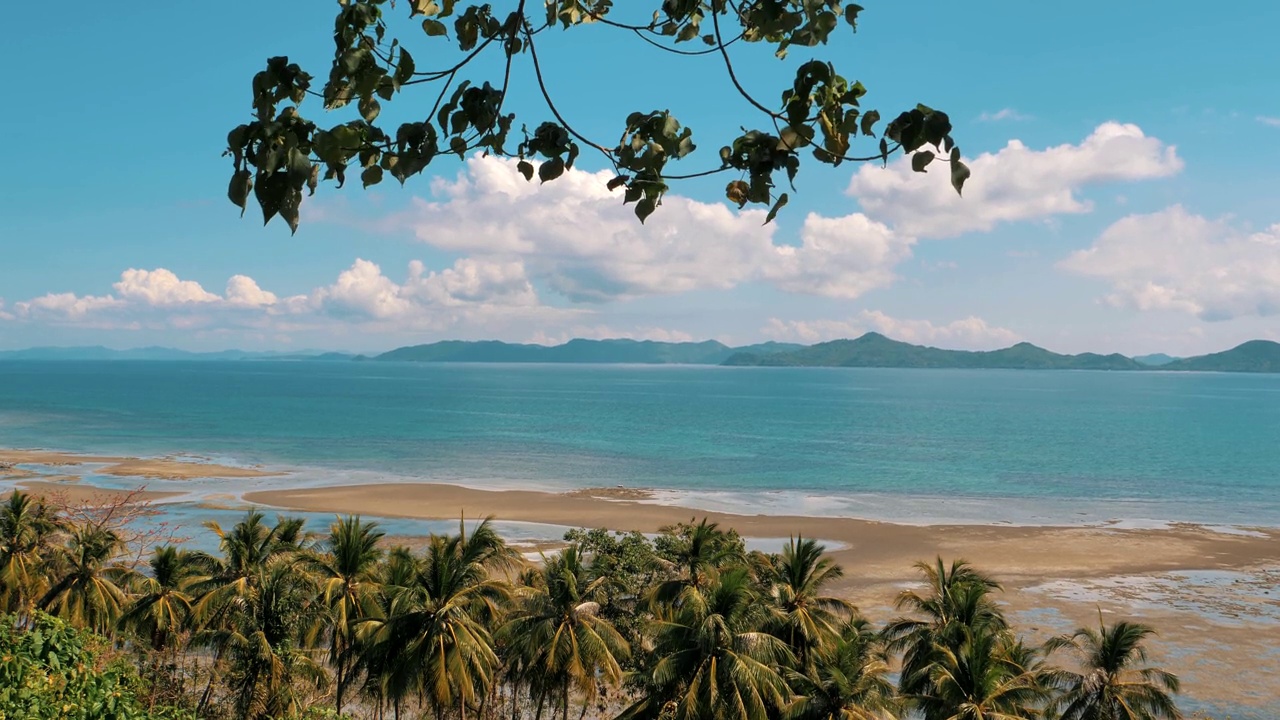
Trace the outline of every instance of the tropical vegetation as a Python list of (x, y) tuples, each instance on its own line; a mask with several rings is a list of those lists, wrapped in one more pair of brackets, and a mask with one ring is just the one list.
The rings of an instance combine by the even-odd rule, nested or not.
[(255, 509), (229, 529), (210, 523), (215, 553), (162, 544), (140, 561), (130, 561), (119, 526), (84, 521), (30, 495), (15, 491), (0, 510), (0, 718), (333, 718), (467, 720), (760, 720), (1166, 720), (1177, 718), (1178, 678), (1150, 664), (1146, 648), (1153, 629), (1124, 620), (1087, 627), (1038, 645), (1018, 633), (997, 604), (998, 582), (963, 561), (919, 563), (920, 583), (898, 598), (899, 617), (878, 628), (835, 591), (845, 571), (811, 538), (793, 538), (777, 553), (749, 552), (739, 535), (705, 520), (674, 526), (653, 537), (596, 530), (570, 531), (563, 550), (528, 558), (503, 541), (488, 520), (460, 524), (457, 533), (427, 536), (415, 547), (391, 544), (373, 521), (339, 516), (325, 533), (311, 533), (300, 518), (268, 518)]

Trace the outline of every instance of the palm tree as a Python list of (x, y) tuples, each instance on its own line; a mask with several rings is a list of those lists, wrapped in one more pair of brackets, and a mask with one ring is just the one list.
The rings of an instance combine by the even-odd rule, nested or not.
[(824, 555), (824, 548), (813, 540), (801, 538), (789, 541), (775, 561), (767, 565), (763, 579), (776, 614), (768, 625), (775, 635), (789, 644), (802, 666), (811, 652), (839, 635), (841, 623), (852, 615), (854, 608), (848, 601), (822, 594), (823, 587), (843, 577), (843, 569)]
[(768, 617), (768, 610), (752, 589), (749, 571), (744, 566), (722, 571), (707, 581), (701, 593), (689, 593), (678, 607), (666, 607), (654, 625), (655, 663), (644, 679), (644, 696), (620, 715), (618, 720), (647, 720), (669, 714), (676, 720), (764, 720), (786, 703), (789, 692), (779, 670), (793, 664), (794, 657), (785, 643), (760, 629)]
[(322, 666), (314, 660), (306, 642), (320, 618), (320, 607), (312, 602), (317, 589), (309, 574), (300, 572), (294, 559), (282, 553), (271, 558), (245, 593), (234, 598), (219, 627), (209, 632), (208, 642), (225, 651), (231, 662), (229, 686), (233, 693), (236, 718), (265, 718), (294, 717), (306, 707), (300, 690), (303, 684), (316, 688), (323, 687), (328, 678)]
[(703, 518), (699, 523), (680, 527), (668, 553), (675, 572), (671, 579), (658, 583), (650, 593), (650, 604), (679, 604), (687, 592), (697, 592), (725, 566), (739, 563), (743, 558), (738, 544), (734, 542), (729, 534), (719, 529), (718, 524)]
[(583, 700), (583, 716), (588, 704), (596, 698), (598, 678), (613, 686), (620, 684), (623, 674), (618, 660), (630, 654), (627, 643), (616, 629), (598, 614), (607, 577), (591, 578), (583, 562), (580, 547), (571, 545), (558, 555), (544, 559), (542, 568), (522, 590), (520, 607), (502, 628), (500, 635), (524, 672), (543, 679), (544, 685), (559, 684), (562, 717), (567, 720), (570, 688), (576, 689)]
[(984, 634), (986, 630), (1003, 631), (1007, 625), (998, 607), (990, 596), (992, 591), (1000, 588), (999, 584), (962, 560), (954, 561), (948, 568), (939, 556), (934, 564), (920, 562), (915, 565), (924, 576), (928, 590), (924, 594), (905, 590), (896, 601), (899, 610), (908, 610), (918, 616), (901, 618), (890, 623), (885, 629), (889, 650), (894, 653), (902, 653), (902, 665), (899, 681), (899, 692), (904, 695), (929, 695), (932, 678), (932, 666), (938, 659), (941, 650), (948, 649), (955, 653), (973, 632)]
[(134, 571), (124, 565), (113, 563), (120, 553), (122, 542), (116, 532), (98, 527), (82, 526), (73, 529), (66, 545), (57, 549), (59, 574), (38, 602), (38, 607), (75, 625), (102, 634), (110, 633), (129, 601), (124, 588), (135, 575)]
[(1056, 676), (1063, 693), (1050, 704), (1059, 720), (1176, 720), (1182, 716), (1170, 694), (1179, 692), (1180, 682), (1174, 674), (1146, 665), (1148, 659), (1144, 641), (1156, 631), (1143, 624), (1119, 621), (1107, 627), (1100, 616), (1098, 629), (1080, 628), (1073, 634), (1052, 639), (1046, 644), (1049, 649), (1070, 649), (1078, 653), (1084, 673), (1061, 671)]
[(50, 551), (49, 543), (51, 536), (61, 527), (52, 510), (43, 502), (34, 499), (28, 494), (15, 489), (0, 509), (0, 612), (28, 614), (38, 597), (44, 593), (46, 582), (39, 569), (45, 556)]
[(387, 589), (388, 611), (385, 618), (375, 618), (362, 623), (360, 633), (365, 655), (361, 662), (372, 680), (376, 679), (377, 693), (391, 702), (397, 713), (404, 698), (417, 691), (441, 718), (455, 704), (464, 720), (467, 707), (486, 694), (499, 665), (491, 630), (500, 614), (500, 604), (510, 596), (509, 584), (492, 576), (492, 571), (512, 568), (519, 556), (504, 543), (486, 519), (468, 535), (464, 524), (458, 535), (431, 536), (423, 558), (416, 564), (406, 586)]
[(1047, 691), (1040, 683), (1036, 673), (1017, 664), (1012, 655), (1005, 651), (1011, 647), (1007, 633), (990, 625), (962, 629), (962, 638), (958, 645), (936, 646), (933, 661), (928, 667), (929, 681), (921, 691), (908, 696), (922, 712), (925, 720), (1034, 720), (1040, 717), (1039, 707), (1047, 697)]
[(783, 711), (783, 720), (893, 720), (899, 705), (889, 674), (888, 656), (881, 645), (881, 639), (865, 619), (858, 617), (850, 621), (832, 643), (817, 650), (805, 672), (790, 671), (787, 676), (792, 689), (797, 696)]
[(171, 637), (186, 628), (192, 609), (193, 597), (186, 591), (200, 570), (193, 553), (171, 546), (156, 547), (149, 562), (150, 574), (139, 577), (136, 583), (137, 593), (133, 603), (120, 619), (121, 625), (132, 627), (149, 639), (153, 650), (162, 651), (169, 647)]
[(320, 598), (329, 610), (330, 640), (330, 660), (336, 671), (335, 705), (337, 713), (341, 716), (354, 658), (355, 627), (358, 621), (373, 614), (378, 568), (381, 552), (377, 546), (383, 535), (376, 523), (364, 523), (357, 517), (338, 518), (331, 527), (324, 554), (308, 556), (308, 563), (320, 583)]
[(206, 575), (192, 580), (191, 591), (199, 596), (192, 612), (201, 630), (195, 639), (200, 643), (214, 647), (215, 655), (208, 682), (197, 707), (198, 715), (208, 706), (217, 677), (221, 660), (231, 648), (229, 644), (236, 636), (234, 613), (244, 611), (261, 586), (266, 570), (276, 558), (291, 558), (299, 549), (299, 540), (302, 536), (302, 523), (296, 519), (278, 518), (276, 526), (266, 526), (263, 513), (255, 509), (246, 513), (245, 517), (227, 532), (216, 522), (206, 523), (206, 527), (218, 535), (221, 557), (199, 554), (198, 559), (210, 569)]

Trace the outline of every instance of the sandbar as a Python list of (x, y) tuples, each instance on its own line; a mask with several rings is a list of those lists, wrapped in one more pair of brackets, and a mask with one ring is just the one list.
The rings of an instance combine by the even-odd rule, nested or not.
[(173, 480), (208, 478), (250, 478), (278, 476), (286, 473), (255, 468), (237, 467), (174, 457), (146, 458), (88, 455), (38, 450), (5, 450), (0, 450), (0, 467), (14, 470), (16, 465), (40, 465), (53, 467), (89, 464), (101, 464), (106, 466), (96, 471), (102, 474), (117, 476)]
[(133, 491), (95, 487), (88, 485), (64, 483), (40, 480), (27, 480), (17, 483), (18, 487), (34, 495), (55, 499), (65, 504), (74, 505), (108, 503), (131, 497), (134, 503), (150, 502), (179, 496), (183, 493), (152, 491), (141, 489)]

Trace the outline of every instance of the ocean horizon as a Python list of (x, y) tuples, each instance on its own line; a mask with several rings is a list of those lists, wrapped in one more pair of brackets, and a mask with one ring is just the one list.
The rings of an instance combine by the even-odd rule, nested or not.
[[(1280, 376), (1067, 371), (931, 370), (655, 366), (109, 361), (57, 362), (0, 361), (0, 446), (128, 456), (192, 455), (226, 464), (268, 466), (291, 474), (262, 479), (147, 480), (149, 489), (180, 489), (191, 498), (236, 497), (258, 489), (427, 481), (490, 489), (564, 490), (620, 486), (652, 490), (652, 501), (735, 513), (850, 517), (914, 524), (1108, 525), (1119, 527), (1153, 527), (1182, 522), (1228, 527), (1280, 527)], [(96, 486), (137, 486), (137, 479), (99, 476), (90, 467), (79, 470)]]

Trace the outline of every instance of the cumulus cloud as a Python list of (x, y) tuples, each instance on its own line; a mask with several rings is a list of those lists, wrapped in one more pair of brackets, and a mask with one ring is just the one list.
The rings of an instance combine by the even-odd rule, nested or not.
[(1176, 205), (1156, 213), (1127, 216), (1107, 228), (1089, 248), (1074, 253), (1058, 264), (1062, 269), (1108, 281), (1113, 291), (1103, 299), (1110, 305), (1145, 310), (1169, 310), (1185, 312), (1210, 321), (1249, 316), (1265, 317), (1280, 314), (1280, 223), (1260, 232), (1250, 232), (1234, 226), (1226, 219), (1211, 220)]
[(598, 302), (700, 290), (726, 290), (748, 282), (769, 282), (786, 291), (849, 298), (891, 282), (893, 266), (909, 255), (914, 240), (860, 214), (832, 219), (810, 214), (801, 230), (799, 246), (774, 243), (775, 224), (764, 225), (765, 212), (757, 210), (736, 211), (721, 203), (704, 203), (668, 194), (661, 210), (641, 225), (617, 193), (605, 188), (612, 174), (571, 170), (555, 182), (542, 185), (526, 182), (510, 159), (474, 156), (454, 180), (434, 182), (432, 200), (417, 198), (409, 210), (372, 223), (384, 231), (410, 231), (421, 241), (442, 250), (460, 252), (492, 262), (519, 262), (530, 276), (573, 302)]
[(128, 269), (122, 273), (121, 280), (113, 286), (123, 300), (139, 302), (148, 305), (160, 307), (193, 303), (209, 303), (221, 300), (218, 296), (205, 290), (198, 282), (187, 280), (181, 280), (172, 272), (162, 267), (154, 270), (136, 269)]
[(857, 198), (867, 215), (906, 235), (923, 238), (949, 238), (969, 232), (990, 230), (1000, 223), (1031, 220), (1091, 211), (1092, 203), (1078, 195), (1084, 187), (1107, 182), (1132, 181), (1170, 176), (1179, 172), (1184, 165), (1175, 148), (1147, 135), (1136, 125), (1110, 122), (1101, 125), (1081, 143), (1033, 150), (1015, 139), (997, 153), (985, 153), (967, 162), (973, 172), (961, 198), (953, 191), (944, 165), (923, 174), (913, 172), (905, 158), (885, 168), (868, 164), (852, 177), (846, 193)]
[(100, 296), (65, 293), (50, 294), (15, 304), (12, 312), (0, 316), (7, 321), (34, 321), (106, 329), (156, 329), (215, 330), (220, 328), (299, 329), (352, 325), (370, 330), (396, 330), (447, 329), (470, 323), (486, 325), (579, 317), (579, 313), (543, 306), (519, 262), (493, 263), (465, 258), (440, 271), (429, 270), (419, 261), (410, 262), (404, 282), (391, 280), (376, 263), (359, 258), (332, 283), (301, 295), (282, 297), (260, 287), (254, 279), (238, 274), (228, 280), (224, 296), (212, 293), (193, 281), (179, 279), (172, 271), (162, 268), (151, 270), (127, 269), (113, 286), (117, 294)]
[(1280, 127), (1280, 117), (1260, 116), (1256, 116), (1256, 120), (1261, 123), (1273, 127)]
[(1030, 115), (1023, 114), (1012, 108), (1007, 107), (995, 112), (983, 112), (978, 119), (981, 122), (1021, 121), (1033, 119)]
[(894, 318), (880, 311), (864, 310), (849, 320), (792, 320), (770, 319), (762, 331), (765, 336), (775, 340), (813, 343), (842, 338), (854, 338), (870, 331), (875, 331), (894, 339), (915, 344), (935, 345), (953, 349), (993, 349), (1010, 345), (1021, 339), (1016, 333), (1006, 328), (991, 325), (981, 318), (972, 316), (944, 324), (936, 324), (927, 320)]

